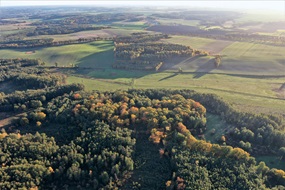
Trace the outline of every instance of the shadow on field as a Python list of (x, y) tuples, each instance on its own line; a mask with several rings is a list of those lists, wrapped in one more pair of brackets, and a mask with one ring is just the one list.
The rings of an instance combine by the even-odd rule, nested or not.
[(85, 68), (96, 69), (109, 68), (111, 67), (114, 61), (113, 54), (113, 50), (107, 50), (109, 51), (98, 52), (82, 58), (79, 61), (77, 65), (78, 67)]
[(278, 78), (285, 78), (285, 75), (258, 75), (242, 74), (235, 74), (219, 73), (215, 73), (217, 74), (221, 74), (230, 76), (239, 77), (245, 78), (258, 79), (263, 79)]
[(100, 49), (109, 49), (110, 47), (110, 41), (106, 41), (102, 42), (100, 44), (98, 43), (91, 43), (88, 45), (93, 46)]
[(198, 56), (194, 56), (196, 57), (178, 58), (174, 58), (169, 60), (165, 62), (161, 68), (160, 67), (159, 71), (163, 71), (173, 69), (171, 70), (176, 69), (178, 69), (174, 67), (179, 65), (179, 64), (183, 65), (183, 64), (192, 62), (199, 58)]
[(283, 59), (279, 59), (277, 60), (278, 62), (279, 63), (284, 66), (285, 66), (285, 60)]
[(178, 75), (179, 74), (175, 73), (171, 75), (163, 78), (158, 81), (161, 81), (166, 80), (174, 77)]
[(214, 64), (214, 59), (212, 59), (203, 64), (199, 66), (197, 70), (193, 73), (195, 73), (193, 77), (193, 78), (197, 79), (202, 77), (207, 74), (208, 74), (213, 70), (216, 68)]
[(154, 71), (148, 71), (132, 70), (116, 69), (112, 68), (114, 61), (113, 49), (109, 50), (95, 53), (87, 56), (79, 60), (77, 65), (78, 67), (72, 70), (72, 74), (79, 75), (81, 75), (81, 77), (90, 78), (110, 79), (125, 78), (138, 78), (143, 77), (149, 74), (154, 73)]

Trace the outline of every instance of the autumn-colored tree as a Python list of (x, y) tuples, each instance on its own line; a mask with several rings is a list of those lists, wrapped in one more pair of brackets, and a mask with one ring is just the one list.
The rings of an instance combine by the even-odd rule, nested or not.
[(131, 122), (134, 124), (136, 121), (136, 115), (132, 114), (131, 115)]
[(74, 99), (77, 100), (81, 99), (82, 97), (79, 93), (75, 93), (73, 96)]
[(35, 120), (41, 121), (45, 120), (46, 116), (47, 115), (43, 112), (38, 112), (37, 111)]
[(221, 142), (226, 142), (226, 138), (223, 134), (220, 139)]
[(37, 121), (36, 124), (37, 127), (41, 127), (42, 123), (39, 121)]

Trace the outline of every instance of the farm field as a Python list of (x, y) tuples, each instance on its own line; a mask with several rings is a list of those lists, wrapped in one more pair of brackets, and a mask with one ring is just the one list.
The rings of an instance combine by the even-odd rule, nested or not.
[[(110, 73), (116, 71), (109, 70), (105, 70), (104, 74), (105, 77), (101, 79), (98, 78), (92, 79), (81, 78), (80, 76), (72, 76), (67, 79), (68, 83), (71, 83), (75, 81), (82, 81), (86, 86), (86, 90), (101, 90), (99, 91), (110, 90), (112, 91), (120, 89), (136, 88), (141, 89), (153, 88), (178, 89), (191, 89), (205, 93), (213, 93), (232, 103), (236, 107), (244, 111), (271, 113), (279, 113), (283, 114), (285, 110), (285, 91), (279, 90), (285, 80), (285, 77), (275, 78), (274, 77), (268, 78), (260, 78), (256, 76), (236, 75), (236, 76), (221, 74), (206, 74), (197, 76), (197, 73), (188, 73), (178, 74), (175, 72), (168, 72), (154, 73), (142, 72), (138, 73), (137, 77), (135, 76), (136, 72), (130, 72), (129, 76), (126, 71), (124, 76), (120, 75), (110, 77)], [(98, 76), (100, 71), (96, 71)], [(96, 76), (94, 71), (92, 74)]]
[(214, 39), (202, 38), (196, 37), (184, 36), (174, 35), (169, 37), (172, 37), (167, 39), (163, 39), (160, 41), (167, 43), (182, 44), (180, 45), (190, 46), (196, 49), (200, 49), (215, 41)]
[[(112, 68), (113, 60), (113, 42), (109, 41), (99, 41), (90, 43), (34, 49), (20, 49), (0, 50), (0, 58), (12, 58), (16, 57), (29, 58), (39, 58), (46, 63), (47, 66), (54, 66), (56, 61), (59, 66), (70, 66), (70, 64), (74, 64), (80, 67), (87, 67), (92, 69), (78, 71), (68, 78), (68, 82), (81, 82), (86, 85), (87, 90), (110, 90), (134, 88), (155, 88), (180, 89), (185, 88), (197, 90), (199, 92), (212, 93), (219, 95), (239, 108), (246, 110), (270, 113), (274, 112), (281, 113), (285, 110), (285, 101), (277, 98), (285, 98), (284, 89), (279, 89), (285, 81), (285, 66), (283, 61), (285, 57), (282, 53), (285, 48), (260, 44), (240, 42), (235, 42), (226, 46), (221, 52), (223, 56), (221, 65), (217, 68), (214, 67), (212, 56), (193, 58), (186, 58), (178, 60), (169, 60), (161, 69), (159, 73), (154, 72), (119, 70)], [(174, 36), (174, 37), (163, 41), (168, 42), (189, 45), (195, 48), (212, 47), (219, 44), (219, 40), (182, 36)], [(120, 29), (110, 29), (110, 31), (119, 33), (125, 31)], [(183, 70), (183, 74), (177, 74), (179, 67)], [(35, 51), (35, 53), (28, 54), (26, 53)]]
[(11, 58), (21, 58), (40, 59), (45, 62), (47, 66), (54, 66), (56, 61), (58, 64), (58, 66), (70, 66), (70, 64), (86, 67), (100, 67), (106, 63), (113, 62), (113, 41), (96, 41), (91, 43), (81, 44), (67, 45), (54, 47), (38, 48), (16, 49), (10, 49), (0, 50), (0, 58), (8, 59)]
[(163, 25), (173, 25), (178, 24), (192, 26), (199, 26), (200, 22), (199, 20), (192, 20), (176, 19), (166, 19), (160, 18), (156, 20), (158, 21), (158, 22)]
[(178, 69), (180, 67), (186, 71), (198, 71), (205, 72), (224, 73), (228, 73), (270, 75), (285, 75), (285, 54), (282, 52), (285, 52), (285, 47), (275, 46), (246, 42), (233, 42), (221, 40), (216, 40), (204, 38), (189, 37), (183, 36), (173, 36), (170, 39), (162, 40), (164, 42), (181, 44), (182, 45), (188, 45), (194, 48), (208, 51), (214, 54), (216, 53), (222, 55), (222, 60), (221, 64), (219, 68), (215, 68), (209, 61), (212, 57), (203, 57), (195, 59), (187, 59), (181, 60), (174, 66), (170, 68), (174, 69)]
[(36, 39), (40, 39), (53, 38), (55, 42), (56, 41), (61, 41), (76, 40), (80, 38), (92, 38), (96, 37), (107, 38), (111, 38), (117, 36), (125, 36), (130, 34), (134, 32), (137, 32), (142, 31), (138, 28), (134, 27), (133, 27), (114, 28), (110, 29), (96, 30), (84, 31), (67, 34), (53, 35), (43, 35), (28, 37), (24, 38), (27, 40)]
[(63, 41), (72, 40), (76, 40), (80, 38), (90, 38), (97, 37), (108, 38), (113, 36), (109, 34), (109, 33), (103, 30), (91, 30), (87, 31), (83, 31), (74, 33), (67, 34), (53, 35), (43, 35), (27, 37), (25, 38), (26, 40), (37, 39), (53, 38), (55, 42), (56, 41)]
[(119, 22), (114, 22), (110, 25), (113, 27), (117, 27), (121, 29), (137, 30), (141, 30), (147, 27), (148, 26), (144, 21), (130, 22), (125, 21), (121, 21)]

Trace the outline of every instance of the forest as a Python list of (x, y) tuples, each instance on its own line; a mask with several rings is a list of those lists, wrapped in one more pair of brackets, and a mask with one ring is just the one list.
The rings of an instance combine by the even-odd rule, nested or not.
[(28, 36), (48, 35), (62, 34), (66, 34), (83, 31), (90, 30), (98, 30), (110, 28), (111, 27), (95, 27), (93, 26), (80, 24), (75, 26), (65, 25), (59, 25), (53, 24), (55, 25), (43, 25), (37, 26), (35, 30), (26, 34)]
[[(131, 89), (127, 91), (101, 92), (97, 91), (89, 92), (85, 91), (83, 86), (78, 84), (66, 85), (63, 77), (41, 67), (38, 60), (19, 59), (1, 60), (1, 84), (12, 80), (15, 85), (25, 84), (25, 90), (7, 94), (1, 93), (1, 113), (7, 113), (11, 112), (20, 114), (19, 118), (14, 120), (12, 125), (7, 128), (2, 128), (0, 136), (1, 147), (0, 152), (1, 166), (0, 171), (1, 175), (0, 184), (1, 189), (71, 189), (75, 188), (88, 189), (153, 189), (209, 189), (281, 189), (285, 187), (284, 170), (271, 169), (263, 162), (258, 163), (250, 154), (256, 155), (268, 152), (279, 155), (283, 160), (285, 145), (283, 134), (284, 126), (281, 118), (271, 115), (265, 115), (242, 113), (236, 110), (220, 98), (211, 94), (203, 94), (190, 90), (147, 90)], [(209, 143), (203, 134), (207, 131), (207, 121), (206, 116), (208, 112), (218, 114), (227, 122), (237, 127), (220, 137), (219, 144)], [(142, 170), (141, 156), (149, 149), (153, 149), (154, 154), (144, 156), (149, 159), (151, 168), (164, 168), (165, 174), (158, 178), (161, 173), (155, 173), (150, 177), (144, 174), (152, 169)], [(153, 145), (145, 146), (146, 142)]]
[(158, 71), (161, 66), (162, 66), (164, 61), (171, 58), (183, 57), (206, 56), (209, 54), (205, 51), (196, 50), (190, 47), (185, 46), (176, 44), (159, 43), (158, 40), (168, 38), (168, 35), (150, 35), (143, 33), (133, 33), (132, 36), (116, 38), (114, 51), (115, 63), (113, 64), (113, 68), (121, 69), (140, 70), (153, 70)]
[(0, 49), (12, 49), (23, 48), (21, 49), (28, 48), (43, 47), (58, 46), (74, 44), (78, 44), (87, 43), (95, 41), (106, 40), (111, 40), (114, 38), (91, 37), (93, 38), (80, 38), (73, 40), (54, 41), (54, 39), (52, 38), (37, 39), (25, 40), (14, 40), (10, 41), (0, 42)]
[(15, 7), (0, 7), (0, 189), (7, 190), (70, 189), (105, 190), (214, 190), (285, 189), (285, 137), (284, 102), (285, 96), (284, 53), (285, 31), (283, 15), (276, 16), (256, 15), (242, 11), (190, 9), (182, 7), (148, 7), (132, 6), (121, 7), (71, 6)]

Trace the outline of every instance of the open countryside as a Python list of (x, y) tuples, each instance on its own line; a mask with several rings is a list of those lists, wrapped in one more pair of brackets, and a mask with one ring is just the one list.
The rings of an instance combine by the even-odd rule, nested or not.
[(170, 190), (189, 189), (283, 189), (285, 185), (285, 114), (285, 50), (284, 19), (281, 14), (267, 12), (262, 14), (253, 11), (233, 10), (226, 11), (210, 9), (198, 9), (170, 7), (145, 8), (137, 6), (131, 7), (56, 6), (20, 7), (1, 7), (0, 24), (0, 165), (0, 189), (166, 189)]

